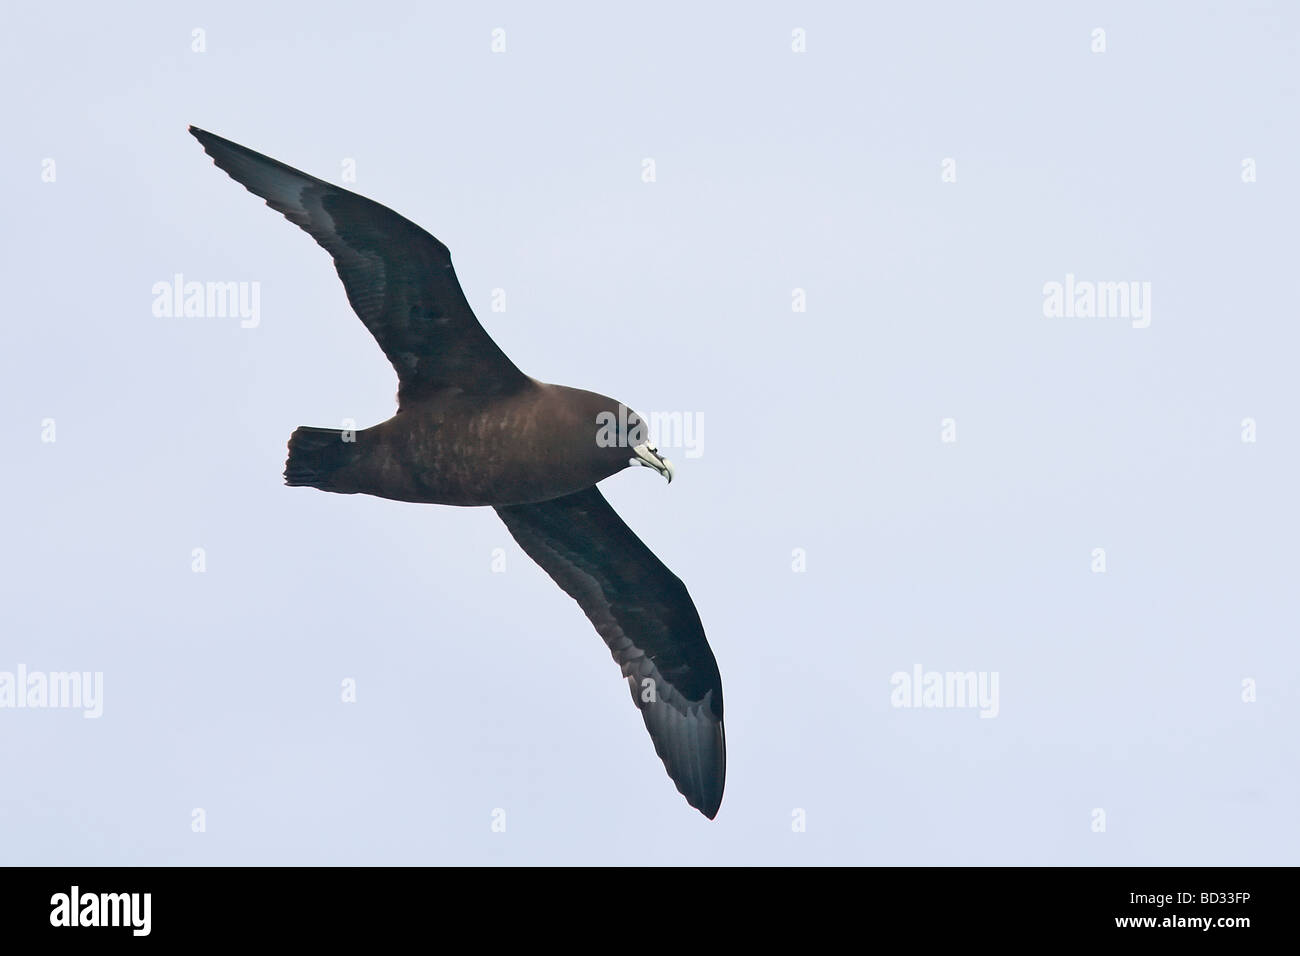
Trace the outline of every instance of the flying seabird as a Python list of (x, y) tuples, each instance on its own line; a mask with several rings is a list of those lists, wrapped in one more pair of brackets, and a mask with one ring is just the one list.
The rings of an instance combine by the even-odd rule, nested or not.
[(289, 437), (285, 484), (345, 494), (368, 494), (401, 501), (494, 508), (520, 546), (582, 608), (618, 663), (666, 770), (687, 802), (712, 820), (719, 809), (726, 775), (721, 677), (688, 589), (623, 522), (595, 485), (632, 464), (653, 468), (671, 482), (674, 468), (648, 441), (643, 419), (618, 401), (592, 392), (540, 382), (519, 370), (480, 326), (457, 280), (447, 247), (423, 229), (384, 206), (213, 134), (189, 127), (218, 167), (314, 238), (332, 257), (350, 303), (396, 370), (399, 381), (397, 413), (379, 425), (350, 432), (304, 425)]

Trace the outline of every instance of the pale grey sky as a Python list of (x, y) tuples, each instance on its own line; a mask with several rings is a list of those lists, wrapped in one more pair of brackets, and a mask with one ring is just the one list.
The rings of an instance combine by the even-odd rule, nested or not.
[[(7, 518), (0, 564), (0, 672), (103, 672), (103, 714), (0, 707), (0, 863), (545, 863), (1228, 864), (1297, 862), (1297, 506), (1297, 8), (1290, 4), (720, 4), (591, 5), (227, 4), (18, 5), (2, 35), (4, 267), (10, 302), (0, 352)], [(691, 589), (722, 670), (727, 702), (728, 793), (713, 824), (688, 808), (665, 775), (609, 654), (577, 607), (516, 547), (494, 514), (284, 488), (284, 443), (296, 425), (372, 424), (392, 414), (395, 375), (349, 307), (326, 252), (216, 169), (185, 129), (190, 122), (333, 181), (390, 204), (448, 244), (467, 295), (491, 335), (526, 373), (705, 422), (700, 457), (678, 455), (673, 486), (638, 468), (601, 485), (624, 518)], [(155, 317), (151, 289), (179, 272), (190, 281), (259, 283), (259, 319)], [(969, 708), (895, 708), (891, 676), (916, 669), (997, 674), (997, 717)], [(1074, 281), (1150, 283), (1148, 328), (1121, 317), (1046, 317), (1043, 288)], [(342, 680), (356, 680), (357, 703), (340, 702)]]

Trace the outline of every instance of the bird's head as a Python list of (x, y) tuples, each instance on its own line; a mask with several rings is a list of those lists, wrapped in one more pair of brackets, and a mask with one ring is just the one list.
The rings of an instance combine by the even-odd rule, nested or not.
[(672, 463), (661, 455), (650, 439), (649, 431), (644, 418), (626, 405), (605, 398), (604, 403), (595, 415), (595, 439), (599, 455), (618, 471), (625, 467), (640, 466), (651, 468), (671, 482), (675, 473)]

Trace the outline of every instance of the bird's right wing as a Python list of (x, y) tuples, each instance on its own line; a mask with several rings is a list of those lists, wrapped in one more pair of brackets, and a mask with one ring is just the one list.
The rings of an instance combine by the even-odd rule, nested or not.
[(532, 382), (501, 351), (475, 317), (456, 278), (447, 247), (418, 226), (384, 206), (208, 132), (189, 127), (216, 165), (307, 233), (331, 254), (351, 305), (397, 371), (399, 379), (399, 401), (450, 386), (478, 394), (510, 393)]
[(665, 768), (687, 801), (711, 819), (717, 814), (725, 783), (725, 746), (721, 678), (697, 611), (684, 585), (625, 524), (595, 486), (570, 495), (538, 503), (495, 508), (521, 547), (585, 612), (619, 664)]

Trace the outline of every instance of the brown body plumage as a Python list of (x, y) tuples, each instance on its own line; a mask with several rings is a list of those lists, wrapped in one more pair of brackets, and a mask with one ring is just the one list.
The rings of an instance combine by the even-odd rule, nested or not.
[[(485, 399), (449, 389), (406, 402), (395, 416), (373, 427), (356, 431), (349, 442), (336, 438), (335, 430), (305, 429), (306, 434), (329, 434), (324, 463), (308, 449), (323, 446), (291, 440), (286, 473), (290, 484), (307, 485), (338, 493), (363, 493), (402, 501), (460, 506), (489, 506), (523, 504), (553, 499), (585, 489), (627, 467), (630, 453), (625, 444), (600, 445), (596, 440), (603, 414), (619, 415), (619, 402), (592, 392), (532, 381), (519, 392)], [(328, 454), (337, 456), (336, 467), (328, 467)]]

